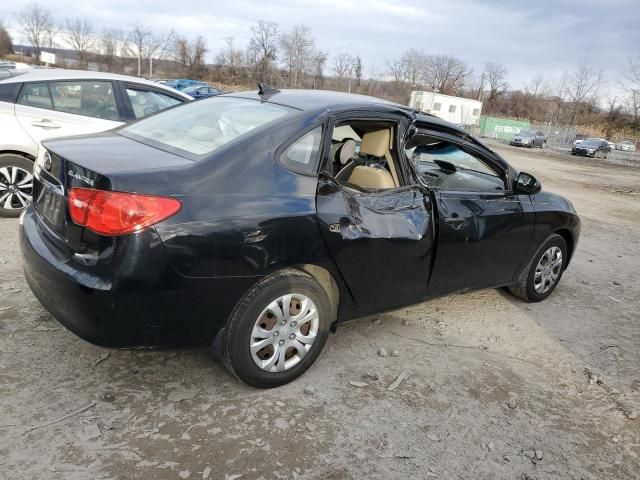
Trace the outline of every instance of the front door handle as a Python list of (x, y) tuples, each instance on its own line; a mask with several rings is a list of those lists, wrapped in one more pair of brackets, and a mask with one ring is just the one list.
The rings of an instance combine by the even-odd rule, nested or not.
[(33, 126), (41, 128), (50, 129), (56, 129), (61, 128), (60, 125), (56, 124), (49, 119), (44, 118), (46, 119), (42, 119), (38, 122), (33, 122), (32, 125)]
[(446, 222), (444, 223), (456, 225), (466, 222), (466, 219), (461, 217), (446, 217), (444, 221)]

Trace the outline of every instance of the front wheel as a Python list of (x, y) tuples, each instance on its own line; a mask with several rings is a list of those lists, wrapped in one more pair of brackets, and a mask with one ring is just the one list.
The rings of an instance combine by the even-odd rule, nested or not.
[(520, 278), (520, 283), (509, 287), (509, 291), (514, 295), (528, 302), (537, 302), (545, 299), (552, 293), (561, 279), (567, 260), (567, 244), (563, 237), (557, 234), (553, 234), (543, 243), (533, 257)]
[(273, 388), (287, 383), (298, 377), (312, 365), (322, 350), (330, 330), (332, 310), (326, 291), (312, 276), (299, 270), (289, 269), (268, 276), (251, 289), (238, 304), (231, 315), (221, 341), (223, 363), (230, 372), (248, 384), (260, 388)]
[(33, 190), (33, 162), (26, 158), (15, 154), (0, 154), (0, 217), (18, 217), (23, 209), (31, 202)]

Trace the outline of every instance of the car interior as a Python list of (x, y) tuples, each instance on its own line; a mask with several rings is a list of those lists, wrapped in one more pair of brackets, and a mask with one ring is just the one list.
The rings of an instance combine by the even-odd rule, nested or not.
[(388, 189), (400, 186), (400, 182), (397, 167), (397, 154), (394, 147), (394, 136), (396, 129), (395, 124), (369, 121), (353, 121), (340, 124), (334, 129), (332, 138), (331, 153), (332, 169), (333, 175), (337, 182), (349, 188), (363, 191)]
[(414, 135), (405, 146), (405, 154), (421, 178), (423, 182), (430, 186), (437, 187), (447, 190), (490, 191), (505, 190), (505, 180), (485, 162), (478, 157), (466, 151), (460, 146), (442, 139), (425, 135)]

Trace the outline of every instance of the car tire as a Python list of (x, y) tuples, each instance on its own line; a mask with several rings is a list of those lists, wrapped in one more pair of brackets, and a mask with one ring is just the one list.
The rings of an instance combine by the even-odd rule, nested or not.
[[(557, 234), (553, 234), (546, 239), (533, 256), (521, 275), (518, 284), (509, 287), (509, 291), (514, 295), (528, 302), (538, 302), (544, 300), (553, 292), (560, 281), (568, 260), (567, 253), (567, 244), (563, 237)], [(559, 251), (560, 256), (558, 268), (552, 268), (553, 263), (557, 262), (559, 258), (554, 255)], [(551, 264), (545, 269), (546, 264), (542, 258), (546, 256), (550, 260)], [(555, 279), (551, 274), (555, 274)], [(541, 283), (545, 286), (541, 288)]]
[[(306, 371), (314, 362), (324, 347), (333, 321), (331, 303), (325, 290), (310, 274), (294, 269), (287, 269), (264, 278), (241, 298), (230, 316), (221, 340), (221, 355), (223, 363), (229, 372), (249, 385), (259, 388), (273, 388), (290, 382)], [(304, 322), (305, 318), (314, 318), (310, 305), (315, 306), (317, 320)], [(302, 321), (300, 325), (293, 325), (296, 318)], [(264, 343), (264, 347), (257, 351), (257, 346)], [(295, 314), (296, 308), (305, 310)], [(301, 355), (300, 345), (306, 351)], [(290, 305), (285, 306), (286, 299)]]
[[(30, 201), (33, 189), (33, 181), (29, 182), (31, 188), (25, 188), (24, 182), (31, 178), (34, 165), (32, 161), (22, 156), (15, 154), (0, 154), (0, 217), (18, 217)], [(24, 195), (28, 196), (29, 200), (25, 199)], [(26, 203), (23, 207), (21, 202)]]
[(533, 149), (535, 145), (535, 141), (531, 141), (528, 145), (528, 148)]

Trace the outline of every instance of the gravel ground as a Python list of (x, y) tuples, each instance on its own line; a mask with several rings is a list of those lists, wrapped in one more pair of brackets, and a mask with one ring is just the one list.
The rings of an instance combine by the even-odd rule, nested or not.
[[(0, 478), (23, 479), (180, 479), (285, 479), (414, 478), (469, 479), (638, 479), (640, 468), (640, 370), (640, 169), (569, 157), (563, 158), (544, 152), (495, 147), (518, 168), (537, 175), (545, 187), (571, 198), (582, 219), (583, 231), (577, 254), (554, 294), (542, 304), (526, 304), (501, 291), (487, 290), (447, 297), (387, 314), (357, 320), (339, 328), (314, 367), (298, 380), (277, 390), (259, 391), (236, 382), (204, 351), (108, 350), (89, 345), (63, 329), (36, 301), (23, 280), (17, 244), (17, 220), (0, 218)], [(382, 347), (390, 354), (384, 358), (377, 353)]]

